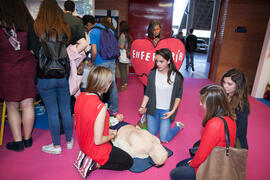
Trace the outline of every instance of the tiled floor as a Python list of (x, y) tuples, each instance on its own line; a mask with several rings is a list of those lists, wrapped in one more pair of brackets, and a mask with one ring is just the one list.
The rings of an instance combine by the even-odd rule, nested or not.
[(185, 58), (183, 63), (180, 69), (180, 71), (185, 78), (189, 78), (204, 79), (208, 79), (209, 70), (210, 66), (210, 64), (211, 63), (207, 62), (207, 53), (195, 53), (194, 56), (194, 67), (195, 71), (192, 71), (190, 66), (187, 72), (185, 69), (186, 65), (186, 58)]

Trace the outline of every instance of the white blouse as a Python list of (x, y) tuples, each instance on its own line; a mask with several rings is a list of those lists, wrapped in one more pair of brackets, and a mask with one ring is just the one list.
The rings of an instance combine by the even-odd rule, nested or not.
[(161, 74), (157, 69), (156, 74), (155, 82), (156, 90), (156, 108), (159, 109), (167, 110), (170, 109), (171, 97), (173, 88), (173, 84), (175, 79), (175, 72), (172, 72), (170, 77), (172, 84), (171, 82), (171, 86), (167, 81), (167, 74)]

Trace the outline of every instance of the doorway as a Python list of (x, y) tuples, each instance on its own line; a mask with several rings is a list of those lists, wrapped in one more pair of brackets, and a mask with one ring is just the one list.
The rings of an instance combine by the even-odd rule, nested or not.
[(215, 22), (212, 17), (215, 11), (214, 10), (216, 3), (212, 0), (174, 0), (174, 7), (173, 15), (172, 28), (174, 31), (174, 36), (177, 37), (178, 32), (182, 31), (185, 39), (188, 34), (186, 29), (194, 29), (193, 33), (197, 38), (197, 48), (194, 54), (194, 67), (195, 71), (190, 70), (192, 69), (185, 70), (186, 58), (185, 59), (182, 66), (180, 70), (184, 77), (191, 78), (197, 78), (208, 79), (208, 75), (209, 73), (211, 56), (213, 39), (211, 32), (211, 29), (215, 29), (211, 22)]

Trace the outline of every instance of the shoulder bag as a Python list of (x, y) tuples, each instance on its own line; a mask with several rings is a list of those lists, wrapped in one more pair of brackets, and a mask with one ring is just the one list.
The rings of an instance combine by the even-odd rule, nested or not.
[(246, 149), (230, 147), (230, 139), (228, 126), (224, 118), (220, 117), (223, 120), (225, 132), (226, 143), (226, 147), (220, 147), (216, 146), (207, 158), (199, 167), (196, 174), (196, 180), (244, 180), (246, 175), (246, 162), (248, 154), (248, 150)]

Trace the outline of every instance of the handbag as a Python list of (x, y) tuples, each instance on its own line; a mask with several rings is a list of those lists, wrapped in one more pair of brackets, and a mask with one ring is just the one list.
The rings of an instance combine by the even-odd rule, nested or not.
[(127, 53), (126, 49), (120, 49), (120, 53), (119, 60), (120, 63), (126, 63), (126, 64), (130, 63), (130, 61), (127, 55)]
[(142, 129), (148, 130), (147, 125), (147, 115), (145, 114), (144, 113), (140, 120), (136, 123), (136, 127)]
[(225, 132), (226, 143), (226, 147), (221, 147), (217, 146), (215, 147), (207, 158), (199, 167), (196, 174), (196, 180), (243, 180), (245, 179), (246, 171), (246, 162), (248, 154), (248, 150), (246, 149), (230, 147), (230, 139), (228, 126), (224, 118), (220, 117), (223, 120)]
[(90, 157), (86, 155), (80, 150), (78, 154), (77, 158), (74, 162), (73, 164), (74, 166), (78, 171), (81, 177), (85, 179), (86, 178), (90, 175), (90, 173), (97, 169), (98, 169), (98, 164), (94, 161)]

